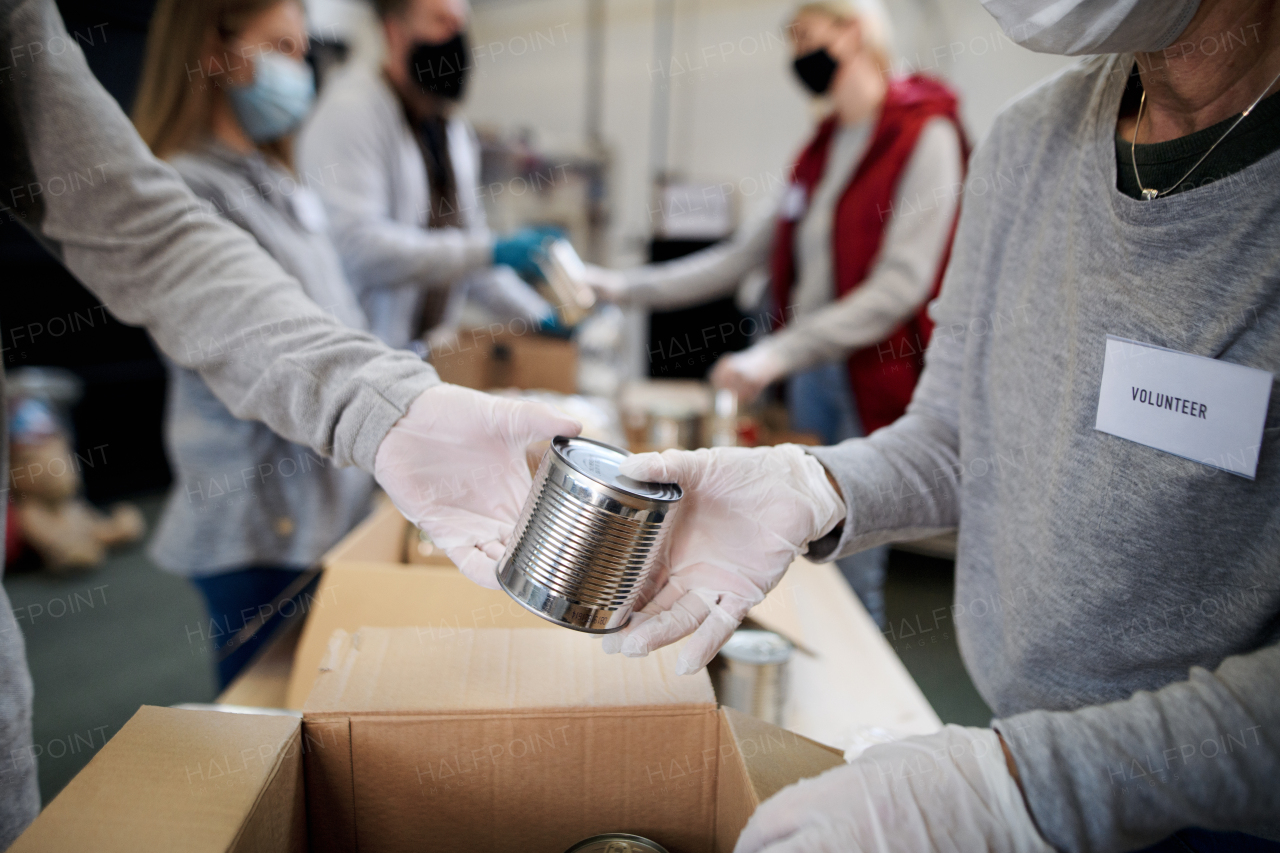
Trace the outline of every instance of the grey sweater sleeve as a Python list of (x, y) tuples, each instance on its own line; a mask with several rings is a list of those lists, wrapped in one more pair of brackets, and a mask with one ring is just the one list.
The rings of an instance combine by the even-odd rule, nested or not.
[[(196, 370), (237, 417), (262, 421), (284, 437), (372, 471), (375, 453), (385, 434), (420, 392), (440, 381), (432, 369), (410, 353), (389, 350), (370, 335), (344, 327), (320, 309), (247, 233), (206, 212), (173, 170), (152, 156), (118, 106), (94, 79), (77, 45), (67, 34), (52, 0), (0, 0), (0, 37), (5, 55), (21, 65), (0, 92), (0, 176), (5, 186), (27, 188), (24, 193), (0, 199), (120, 320), (147, 328), (163, 352), (179, 364)], [(9, 45), (56, 46), (35, 53)]]
[(1031, 711), (995, 722), (1014, 756), (1033, 817), (1046, 840), (1063, 851), (1122, 851), (1143, 847), (1186, 827), (1240, 831), (1280, 841), (1280, 647), (1273, 646), (1227, 659), (1213, 671), (1192, 667), (1189, 678), (1152, 692), (1140, 691), (1127, 700), (1062, 712)]
[(641, 266), (625, 271), (629, 298), (636, 303), (660, 310), (667, 310), (685, 307), (733, 293), (742, 278), (753, 269), (767, 262), (773, 238), (774, 217), (771, 213), (742, 225), (730, 239), (676, 260)]

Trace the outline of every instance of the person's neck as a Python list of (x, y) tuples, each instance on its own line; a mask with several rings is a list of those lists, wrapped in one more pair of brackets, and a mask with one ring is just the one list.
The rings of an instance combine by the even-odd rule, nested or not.
[(448, 113), (447, 105), (441, 99), (423, 92), (402, 73), (397, 73), (389, 64), (383, 66), (383, 75), (405, 107), (406, 111), (414, 121), (421, 122), (437, 117), (447, 117)]
[[(1135, 55), (1145, 94), (1139, 143), (1164, 142), (1192, 134), (1240, 113), (1258, 99), (1280, 71), (1280, 4), (1263, 0), (1224, 0), (1214, 3), (1206, 1), (1190, 24), (1173, 45), (1163, 51)], [(1136, 109), (1131, 109), (1118, 120), (1117, 130), (1121, 137), (1132, 143), (1135, 131)]]
[(214, 99), (211, 115), (210, 133), (214, 139), (232, 150), (242, 154), (250, 154), (256, 151), (257, 147), (241, 126), (225, 96), (220, 95)]
[(840, 69), (839, 76), (832, 94), (832, 102), (838, 123), (843, 126), (854, 125), (867, 121), (878, 112), (884, 100), (887, 89), (887, 81), (875, 63), (861, 56), (850, 60), (850, 67)]

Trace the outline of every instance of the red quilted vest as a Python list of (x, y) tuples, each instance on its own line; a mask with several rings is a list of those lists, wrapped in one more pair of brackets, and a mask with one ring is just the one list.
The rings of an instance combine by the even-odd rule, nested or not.
[[(954, 124), (961, 140), (962, 160), (967, 162), (968, 146), (957, 112), (957, 98), (944, 84), (920, 74), (891, 82), (870, 142), (836, 208), (832, 230), (832, 243), (836, 298), (841, 298), (862, 284), (875, 263), (887, 224), (893, 218), (892, 207), (899, 180), (926, 122), (938, 116), (945, 117)], [(883, 342), (854, 351), (848, 359), (850, 381), (863, 427), (867, 434), (898, 419), (906, 409), (923, 366), (923, 354), (933, 327), (923, 308), (896, 329)], [(771, 268), (774, 293), (781, 317), (785, 320), (795, 276), (794, 239), (798, 219), (778, 218), (774, 239)], [(808, 201), (823, 174), (837, 119), (833, 115), (822, 123), (795, 163), (793, 180)], [(937, 295), (948, 260), (955, 227), (954, 221), (936, 274), (930, 298)]]

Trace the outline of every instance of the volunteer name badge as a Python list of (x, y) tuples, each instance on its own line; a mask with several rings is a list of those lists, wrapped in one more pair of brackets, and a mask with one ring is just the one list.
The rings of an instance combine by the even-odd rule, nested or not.
[(1267, 371), (1107, 335), (1095, 429), (1251, 479), (1255, 477), (1273, 378)]

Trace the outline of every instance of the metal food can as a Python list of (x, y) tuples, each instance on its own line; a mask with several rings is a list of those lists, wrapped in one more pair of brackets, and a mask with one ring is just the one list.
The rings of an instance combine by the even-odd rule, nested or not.
[(793, 650), (791, 643), (774, 632), (750, 629), (741, 629), (735, 632), (719, 653), (724, 665), (717, 675), (716, 691), (719, 701), (725, 705), (776, 725), (782, 725), (786, 694), (786, 667)]
[(498, 579), (505, 590), (526, 609), (557, 624), (587, 633), (611, 633), (624, 628), (671, 525), (672, 516), (682, 495), (679, 485), (640, 482), (619, 474), (618, 466), (630, 453), (590, 439), (557, 437), (542, 459), (511, 542), (498, 567)]
[(598, 835), (579, 842), (568, 849), (565, 853), (669, 853), (664, 847), (656, 842), (636, 835), (619, 833)]
[(596, 301), (594, 291), (585, 283), (586, 269), (578, 254), (569, 241), (562, 238), (548, 242), (537, 262), (556, 300), (556, 308), (562, 321), (568, 326), (576, 325), (586, 318)]

